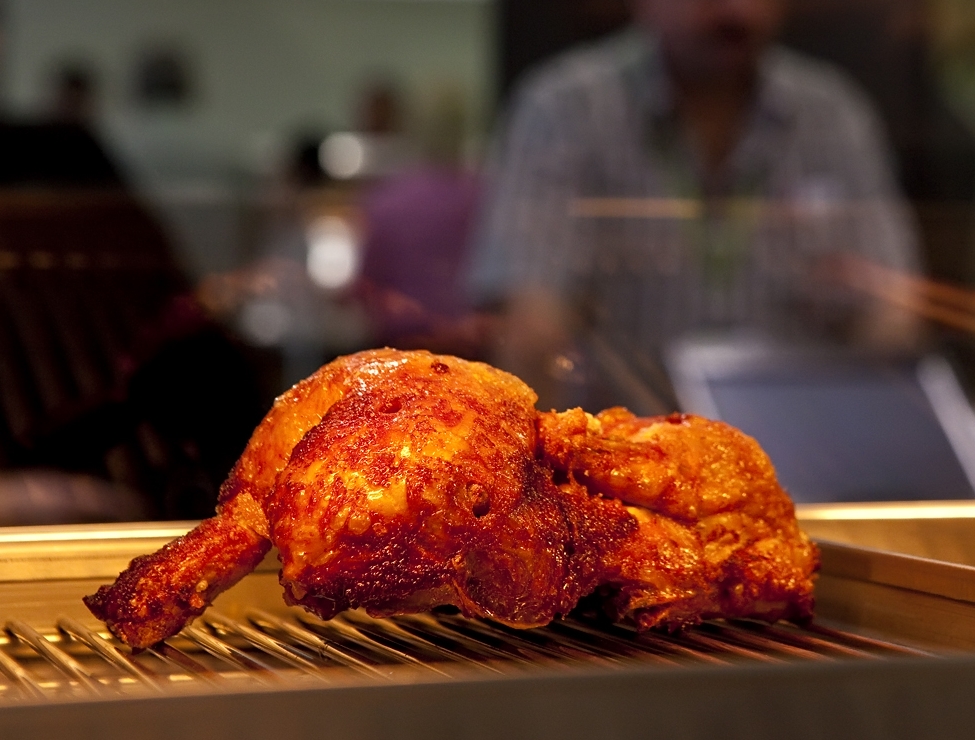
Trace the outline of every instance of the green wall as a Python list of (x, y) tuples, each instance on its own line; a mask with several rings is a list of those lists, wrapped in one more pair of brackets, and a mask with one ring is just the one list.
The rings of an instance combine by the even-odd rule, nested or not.
[[(95, 69), (101, 81), (100, 126), (115, 149), (134, 171), (151, 179), (191, 177), (206, 180), (231, 172), (254, 170), (283, 136), (302, 126), (346, 127), (351, 124), (357, 92), (365, 79), (386, 74), (402, 81), (411, 95), (421, 99), (439, 86), (451, 85), (462, 89), (472, 112), (472, 133), (483, 131), (492, 106), (494, 44), (491, 0), (6, 0), (3, 92), (9, 109), (40, 113), (50, 106), (51, 70), (60, 59), (83, 59)], [(142, 48), (160, 42), (182, 49), (193, 64), (198, 93), (192, 104), (178, 110), (143, 110), (134, 101), (132, 92), (134, 68)]]

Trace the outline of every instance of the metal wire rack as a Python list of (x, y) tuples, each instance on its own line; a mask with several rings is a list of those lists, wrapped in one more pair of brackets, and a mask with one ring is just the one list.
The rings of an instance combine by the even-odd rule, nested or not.
[(252, 608), (237, 620), (212, 609), (175, 638), (136, 654), (110, 637), (69, 618), (58, 619), (56, 629), (45, 633), (20, 620), (8, 621), (0, 641), (0, 704), (72, 700), (219, 689), (234, 691), (251, 686), (321, 686), (402, 680), (405, 676), (447, 679), (478, 674), (511, 675), (541, 670), (570, 671), (598, 667), (611, 670), (644, 665), (671, 667), (803, 661), (872, 660), (895, 656), (932, 656), (923, 650), (814, 624), (802, 628), (787, 624), (770, 625), (748, 621), (713, 621), (679, 634), (639, 633), (623, 625), (608, 625), (574, 617), (540, 629), (523, 631), (443, 612), (375, 620), (355, 611), (326, 623), (299, 612), (283, 616)]

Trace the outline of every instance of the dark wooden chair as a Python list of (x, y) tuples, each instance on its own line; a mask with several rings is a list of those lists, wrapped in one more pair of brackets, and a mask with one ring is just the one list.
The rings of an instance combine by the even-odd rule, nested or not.
[(168, 518), (206, 516), (212, 511), (216, 490), (260, 416), (256, 388), (236, 347), (199, 309), (169, 251), (160, 227), (139, 202), (120, 188), (0, 189), (0, 468), (51, 468), (99, 475), (144, 494), (157, 516)]

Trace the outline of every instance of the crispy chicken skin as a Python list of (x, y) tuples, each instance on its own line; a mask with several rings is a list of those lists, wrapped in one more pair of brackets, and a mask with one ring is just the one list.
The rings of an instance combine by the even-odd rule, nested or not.
[(366, 607), (374, 616), (417, 611), (452, 603), (469, 615), (486, 616), (515, 626), (539, 626), (568, 611), (598, 584), (584, 554), (615, 542), (636, 528), (620, 505), (606, 505), (614, 514), (604, 515), (599, 498), (563, 496), (534, 456), (536, 445), (534, 395), (520, 382), (487, 366), (464, 363), (454, 359), (424, 357), (395, 369), (380, 381), (338, 403), (329, 413), (328, 422), (315, 427), (297, 446), (268, 507), (272, 538), (280, 550), (286, 599), (327, 618), (351, 607)]
[(265, 508), (279, 473), (284, 469), (296, 444), (319, 423), (332, 406), (383, 364), (400, 360), (402, 355), (392, 350), (381, 350), (347, 357), (327, 365), (280, 396), (256, 430), (236, 465), (221, 488), (217, 515), (155, 553), (135, 559), (112, 586), (106, 586), (84, 600), (89, 609), (123, 641), (132, 646), (146, 647), (174, 634), (203, 611), (221, 593), (234, 585), (260, 562), (271, 547)]
[(579, 410), (539, 415), (533, 391), (516, 378), (483, 364), (422, 352), (378, 350), (338, 359), (281, 397), (256, 431), (221, 492), (217, 515), (156, 553), (135, 559), (115, 582), (84, 601), (127, 644), (144, 648), (175, 633), (260, 562), (273, 543), (279, 550), (285, 599), (325, 618), (359, 606), (378, 616), (423, 611), (438, 605), (454, 605), (470, 616), (484, 616), (519, 628), (542, 625), (571, 610), (582, 597), (597, 592), (612, 617), (633, 619), (638, 625), (676, 628), (711, 616), (806, 617), (811, 615), (816, 549), (798, 529), (791, 503), (777, 484), (770, 464), (755, 442), (725, 425), (689, 417), (639, 419), (619, 408), (593, 417)]
[(579, 410), (539, 414), (540, 456), (561, 476), (569, 476), (593, 492), (622, 500), (639, 524), (639, 534), (611, 555), (605, 566), (619, 565), (618, 592), (609, 602), (618, 617), (629, 616), (644, 627), (677, 626), (717, 616), (803, 619), (812, 614), (812, 575), (818, 568), (818, 550), (798, 527), (793, 504), (777, 482), (772, 463), (755, 440), (726, 424), (686, 415), (642, 419), (619, 407), (593, 416)]

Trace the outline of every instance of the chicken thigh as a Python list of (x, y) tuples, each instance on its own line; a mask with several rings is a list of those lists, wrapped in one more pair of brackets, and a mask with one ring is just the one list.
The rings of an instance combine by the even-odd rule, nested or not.
[(541, 457), (558, 475), (572, 477), (591, 492), (619, 499), (628, 504), (627, 510), (639, 523), (640, 533), (615, 551), (604, 565), (618, 564), (620, 590), (612, 601), (618, 616), (628, 615), (644, 627), (663, 625), (673, 627), (711, 617), (802, 618), (812, 613), (812, 575), (818, 567), (818, 550), (798, 527), (793, 504), (777, 481), (772, 463), (755, 440), (726, 424), (688, 415), (640, 418), (620, 407), (592, 416), (579, 409), (539, 415)]

